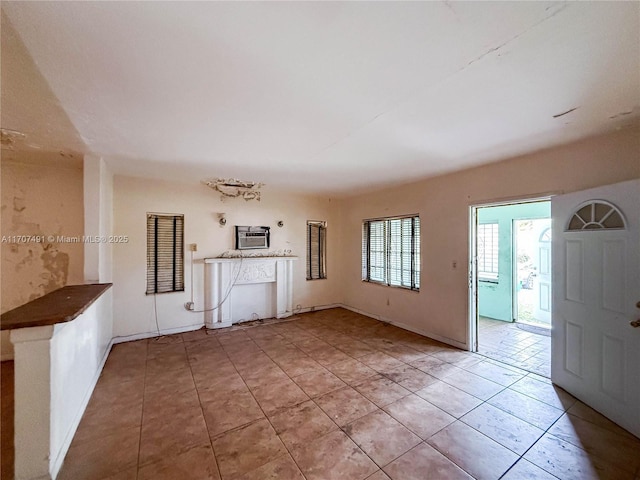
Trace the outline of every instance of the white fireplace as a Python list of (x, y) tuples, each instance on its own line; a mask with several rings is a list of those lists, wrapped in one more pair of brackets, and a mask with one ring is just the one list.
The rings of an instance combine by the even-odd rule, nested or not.
[(205, 324), (207, 328), (219, 328), (228, 327), (235, 323), (260, 318), (285, 318), (293, 314), (293, 263), (298, 257), (251, 257), (247, 258), (205, 258), (205, 311)]

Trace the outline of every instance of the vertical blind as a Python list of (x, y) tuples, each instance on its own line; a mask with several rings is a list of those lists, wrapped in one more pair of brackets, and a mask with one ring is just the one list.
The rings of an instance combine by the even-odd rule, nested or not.
[(184, 291), (184, 215), (147, 214), (147, 294), (171, 292), (176, 291)]
[(419, 290), (420, 284), (420, 221), (418, 215), (409, 217), (393, 218), (364, 221), (363, 226), (362, 265), (362, 279), (367, 281), (408, 288), (412, 290)]
[(307, 221), (307, 280), (322, 279), (326, 278), (326, 270), (325, 266), (326, 258), (326, 222), (316, 221)]

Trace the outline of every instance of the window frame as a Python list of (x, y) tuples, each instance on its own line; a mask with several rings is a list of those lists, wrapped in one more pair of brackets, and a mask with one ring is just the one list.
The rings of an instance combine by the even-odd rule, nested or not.
[[(184, 272), (185, 268), (184, 255), (184, 214), (147, 213), (147, 245), (146, 250), (147, 258), (146, 281), (146, 295), (152, 295), (164, 293), (183, 292), (185, 288)], [(167, 274), (168, 263), (172, 265)], [(160, 222), (167, 223), (161, 226)], [(168, 275), (171, 280), (166, 280)], [(166, 270), (161, 273), (161, 269)]]
[[(327, 278), (326, 266), (327, 222), (323, 221), (307, 220), (306, 269), (306, 281), (317, 280), (323, 280)], [(318, 248), (317, 257), (314, 257), (312, 250), (314, 248), (314, 244), (312, 236), (313, 229), (317, 228), (318, 235), (317, 248)], [(318, 273), (318, 276), (314, 276), (314, 268), (315, 266)], [(317, 258), (317, 265), (314, 265), (314, 258)]]
[[(478, 223), (477, 230), (477, 273), (478, 281), (489, 283), (499, 283), (500, 275), (499, 254), (500, 250), (500, 225), (498, 221)], [(486, 241), (484, 248), (483, 257), (481, 260), (480, 251), (480, 239), (486, 239), (486, 230), (489, 225), (491, 228), (491, 250), (490, 255), (491, 271), (481, 269), (481, 264), (486, 268), (487, 260), (487, 256)]]
[[(419, 214), (406, 215), (362, 220), (362, 281), (390, 287), (400, 288), (411, 291), (419, 292), (421, 283), (420, 222)], [(405, 233), (403, 224), (410, 219), (410, 229), (408, 239), (404, 237)], [(382, 234), (378, 232), (372, 236), (372, 226), (382, 230)], [(404, 267), (403, 263), (408, 257), (409, 267)], [(409, 281), (404, 281), (405, 272), (408, 272)], [(377, 270), (377, 275), (372, 272), (373, 268)], [(397, 278), (398, 272), (400, 277), (399, 282)], [(374, 261), (371, 256), (377, 257)], [(372, 248), (372, 242), (376, 243)]]

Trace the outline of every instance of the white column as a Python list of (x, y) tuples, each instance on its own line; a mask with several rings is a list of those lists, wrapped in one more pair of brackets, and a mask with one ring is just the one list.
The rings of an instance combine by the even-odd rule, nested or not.
[(15, 386), (14, 394), (15, 416), (15, 480), (38, 479), (50, 479), (51, 393), (51, 340), (54, 330), (54, 325), (11, 330), (10, 339), (14, 346)]
[(210, 294), (205, 295), (205, 323), (207, 328), (222, 328), (231, 326), (231, 302), (228, 295), (230, 292), (234, 264), (230, 262), (217, 262), (213, 263), (205, 263), (205, 286)]
[[(83, 166), (84, 210), (84, 237), (98, 237), (107, 238), (112, 235), (113, 197), (113, 175), (108, 169), (104, 160), (94, 155), (85, 155)], [(86, 283), (112, 282), (112, 248), (113, 244), (108, 241), (93, 242), (84, 242), (84, 279)]]
[(293, 261), (289, 258), (282, 259), (278, 259), (276, 263), (276, 277), (277, 301), (276, 314), (277, 318), (285, 318), (292, 315), (293, 305)]
[[(84, 236), (100, 236), (100, 167), (102, 158), (87, 154), (84, 158), (83, 169), (84, 209)], [(99, 280), (99, 262), (100, 248), (98, 243), (86, 243), (84, 246), (84, 279), (86, 283), (97, 283)]]

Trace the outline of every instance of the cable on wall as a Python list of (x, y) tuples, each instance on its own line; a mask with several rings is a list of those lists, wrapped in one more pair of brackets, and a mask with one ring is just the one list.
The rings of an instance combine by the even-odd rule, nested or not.
[(241, 256), (235, 258), (240, 258), (240, 262), (236, 273), (234, 278), (231, 280), (225, 295), (219, 303), (215, 306), (211, 308), (200, 310), (194, 310), (186, 309), (192, 313), (203, 313), (207, 312), (214, 311), (220, 308), (223, 303), (227, 300), (240, 274), (242, 269), (243, 261), (245, 257), (241, 255)]
[(160, 332), (158, 319), (157, 304), (156, 293), (153, 294), (154, 304), (154, 315), (156, 326), (158, 336), (156, 337), (156, 341), (162, 336)]

